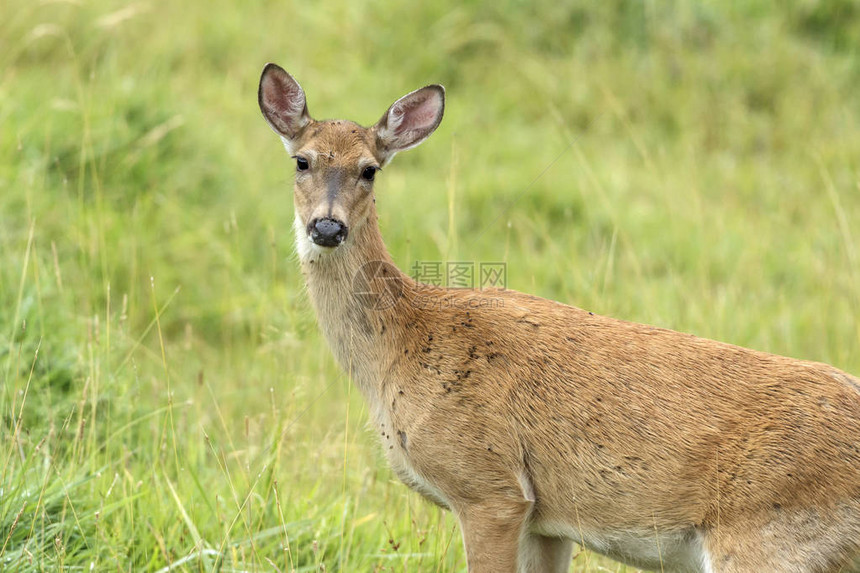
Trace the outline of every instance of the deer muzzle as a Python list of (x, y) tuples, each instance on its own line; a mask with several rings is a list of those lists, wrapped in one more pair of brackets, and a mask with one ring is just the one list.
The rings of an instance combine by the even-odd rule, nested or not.
[(337, 247), (347, 239), (348, 229), (344, 223), (336, 219), (326, 217), (312, 220), (308, 226), (308, 234), (313, 242), (319, 246), (328, 247)]

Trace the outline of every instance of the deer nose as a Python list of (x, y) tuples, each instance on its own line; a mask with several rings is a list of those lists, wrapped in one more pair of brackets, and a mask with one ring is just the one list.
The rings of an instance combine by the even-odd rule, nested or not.
[(346, 225), (340, 221), (330, 218), (320, 218), (312, 221), (309, 225), (309, 234), (313, 242), (319, 246), (330, 247), (337, 247), (346, 239), (348, 232)]

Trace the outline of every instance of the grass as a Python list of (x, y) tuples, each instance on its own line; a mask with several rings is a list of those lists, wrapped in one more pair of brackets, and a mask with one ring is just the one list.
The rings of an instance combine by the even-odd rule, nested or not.
[[(607, 314), (860, 371), (860, 30), (860, 15), (851, 1), (807, 2), (777, 9), (768, 3), (602, 3), (438, 2), (399, 8), (379, 1), (304, 3), (53, 1), (10, 0), (0, 8), (0, 364), (0, 568), (25, 571), (463, 571), (466, 567), (455, 521), (397, 483), (365, 427), (368, 412), (332, 359), (316, 327), (291, 250), (291, 165), (255, 108), (256, 81), (265, 61), (279, 62), (303, 82), (312, 114), (373, 123), (395, 98), (423, 84), (442, 81), (448, 89), (447, 118), (422, 149), (400, 155), (377, 184), (382, 230), (395, 259), (405, 269), (417, 261), (506, 261), (509, 286)], [(573, 571), (632, 571), (585, 551), (574, 560)]]

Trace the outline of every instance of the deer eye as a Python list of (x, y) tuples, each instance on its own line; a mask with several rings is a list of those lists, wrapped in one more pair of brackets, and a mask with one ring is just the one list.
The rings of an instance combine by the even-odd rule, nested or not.
[(306, 171), (309, 167), (309, 163), (306, 158), (300, 157), (295, 157), (296, 163), (296, 167), (297, 171)]
[(363, 170), (361, 174), (362, 178), (368, 181), (374, 181), (375, 175), (378, 170), (378, 168), (374, 166), (368, 166)]

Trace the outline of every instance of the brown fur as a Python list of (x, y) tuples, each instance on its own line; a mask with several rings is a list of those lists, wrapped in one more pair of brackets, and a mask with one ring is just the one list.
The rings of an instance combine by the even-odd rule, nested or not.
[[(341, 365), (347, 370), (367, 399), (391, 466), (404, 482), (455, 513), (461, 522), (470, 572), (568, 571), (573, 541), (632, 564), (656, 569), (729, 573), (837, 571), (860, 551), (860, 380), (827, 365), (771, 355), (668, 330), (602, 317), (570, 306), (508, 290), (477, 291), (436, 288), (417, 283), (394, 266), (378, 230), (372, 187), (359, 177), (365, 163), (385, 164), (396, 149), (379, 138), (388, 114), (369, 130), (347, 122), (307, 122), (295, 135), (276, 128), (294, 152), (315, 156), (311, 169), (296, 176), (296, 226), (302, 269), (321, 327)], [(306, 244), (305, 225), (321, 213), (333, 214), (351, 229), (346, 243), (328, 251)], [(386, 262), (385, 270), (369, 278), (373, 292), (393, 292), (392, 304), (378, 308), (355, 296), (355, 276), (371, 261)], [(260, 96), (265, 116), (276, 113)]]

